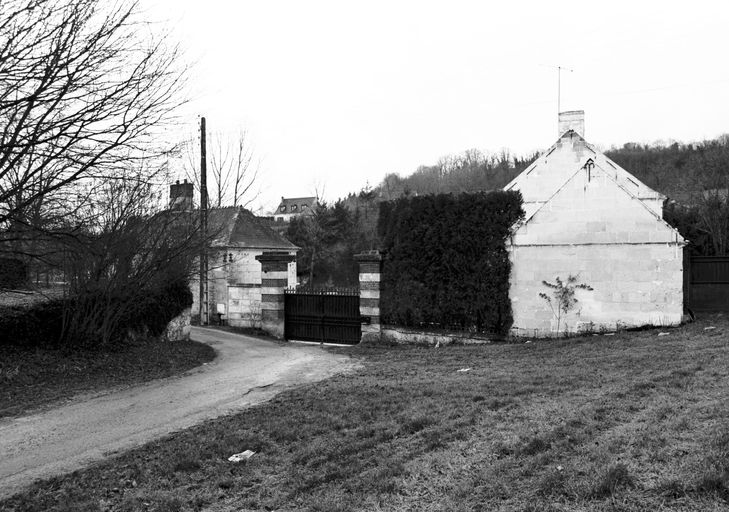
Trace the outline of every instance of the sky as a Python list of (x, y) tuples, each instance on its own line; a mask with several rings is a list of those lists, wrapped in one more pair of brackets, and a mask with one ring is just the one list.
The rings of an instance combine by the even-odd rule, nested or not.
[(561, 110), (585, 109), (587, 141), (604, 148), (629, 142), (694, 141), (729, 133), (729, 64), (729, 3), (721, 1), (500, 2), (466, 1), (178, 0), (141, 0), (147, 17), (165, 22), (189, 63), (189, 102), (181, 112), (180, 130), (193, 134), (200, 116), (205, 115), (209, 131), (232, 133), (244, 129), (260, 163), (258, 207), (267, 212), (275, 208), (281, 197), (307, 196), (319, 192), (328, 202), (376, 184), (389, 172), (407, 176), (421, 165), (432, 165), (442, 156), (473, 148), (494, 153), (506, 148), (519, 155), (547, 148), (557, 139), (557, 66), (561, 66)]

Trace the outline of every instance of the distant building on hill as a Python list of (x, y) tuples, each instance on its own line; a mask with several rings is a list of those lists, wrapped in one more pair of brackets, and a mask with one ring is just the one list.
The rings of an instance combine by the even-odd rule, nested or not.
[(292, 218), (303, 215), (313, 215), (315, 209), (318, 205), (318, 197), (286, 198), (282, 197), (281, 201), (274, 214), (275, 221), (280, 222), (289, 222)]

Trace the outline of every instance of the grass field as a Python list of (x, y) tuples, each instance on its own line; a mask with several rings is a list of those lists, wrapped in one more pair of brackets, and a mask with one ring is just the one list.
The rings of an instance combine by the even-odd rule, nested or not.
[[(659, 335), (656, 330), (509, 345), (340, 349), (363, 361), (364, 369), (283, 394), (267, 404), (178, 433), (79, 472), (35, 485), (23, 494), (0, 503), (0, 510), (109, 511), (252, 510), (371, 511), (529, 511), (728, 510), (729, 502), (729, 321), (715, 317)], [(246, 462), (230, 463), (227, 456), (248, 449), (258, 452)]]

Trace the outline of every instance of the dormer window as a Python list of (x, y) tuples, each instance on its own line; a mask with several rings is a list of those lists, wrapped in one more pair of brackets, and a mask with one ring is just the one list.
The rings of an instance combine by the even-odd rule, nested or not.
[(302, 210), (309, 208), (307, 207), (309, 206), (305, 204), (303, 205), (302, 206)]
[(281, 213), (282, 212), (285, 212), (286, 210), (286, 206), (284, 205), (283, 204), (280, 208)]
[(297, 211), (297, 205), (293, 204), (295, 205), (292, 205), (292, 211)]

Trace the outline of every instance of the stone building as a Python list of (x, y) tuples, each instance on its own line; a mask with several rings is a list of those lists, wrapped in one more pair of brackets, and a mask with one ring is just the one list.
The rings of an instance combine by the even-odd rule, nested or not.
[[(507, 186), (504, 190), (518, 190), (523, 194), (525, 215), (507, 244), (512, 265), (510, 292), (514, 320), (511, 334), (518, 336), (553, 335), (559, 332), (602, 331), (628, 326), (680, 324), (683, 313), (683, 247), (686, 241), (662, 219), (664, 196), (648, 187), (584, 140), (584, 113), (580, 111), (560, 113), (558, 141)], [(569, 313), (558, 320), (558, 314), (540, 294), (553, 292), (542, 281), (554, 283), (557, 276), (565, 282), (569, 276), (577, 276), (577, 283), (589, 285), (593, 290), (577, 289), (575, 297), (578, 301)]]
[[(208, 307), (210, 323), (217, 323), (220, 317), (229, 325), (244, 327), (261, 327), (262, 273), (261, 264), (255, 257), (267, 252), (284, 253), (294, 256), (294, 261), (288, 263), (288, 286), (296, 286), (296, 265), (295, 256), (298, 248), (279, 234), (265, 225), (263, 221), (242, 207), (211, 208), (208, 213), (208, 231), (213, 237), (208, 254)], [(170, 210), (191, 210), (193, 205), (193, 184), (178, 182), (170, 186)], [(199, 277), (196, 273), (190, 284), (193, 295), (192, 318), (199, 318)]]

